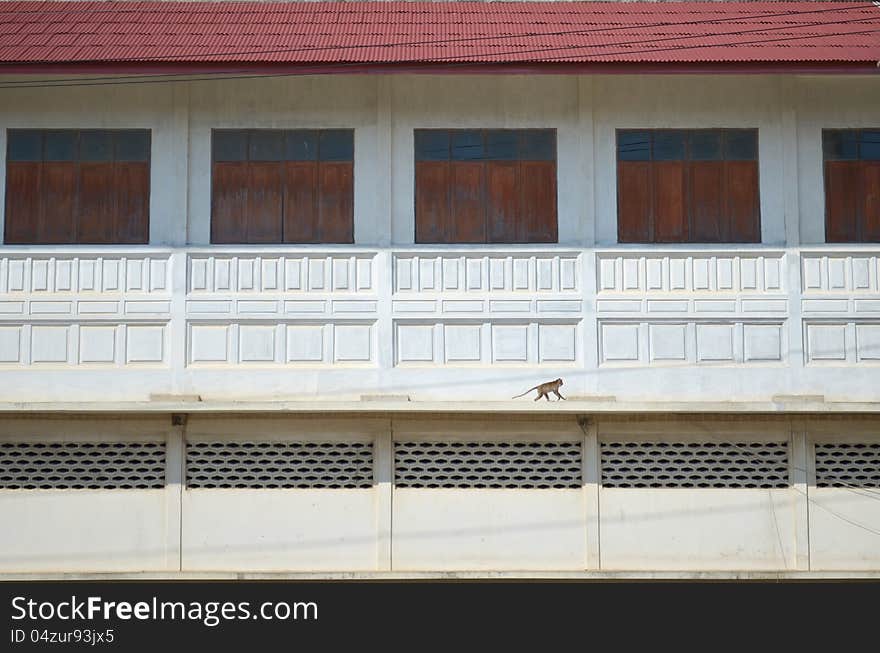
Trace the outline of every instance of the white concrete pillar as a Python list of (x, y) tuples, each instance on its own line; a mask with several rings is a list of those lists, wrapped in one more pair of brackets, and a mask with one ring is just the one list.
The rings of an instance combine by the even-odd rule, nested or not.
[(601, 482), (597, 420), (592, 418), (578, 416), (579, 424), (584, 433), (582, 452), (582, 471), (585, 508), (585, 526), (586, 550), (585, 569), (590, 570), (597, 570), (601, 568), (600, 542), (600, 512), (599, 491)]
[(596, 240), (595, 167), (595, 154), (593, 130), (594, 123), (593, 114), (593, 78), (589, 76), (579, 76), (578, 81), (578, 113), (577, 122), (579, 159), (578, 166), (578, 172), (581, 180), (580, 193), (576, 206), (579, 218), (579, 230), (577, 244), (583, 247), (594, 247)]
[(187, 270), (187, 250), (183, 248), (174, 249), (169, 257), (170, 274), (171, 309), (165, 345), (168, 349), (167, 359), (169, 363), (171, 393), (178, 394), (185, 392), (184, 385), (184, 379), (186, 370), (187, 346), (186, 302)]
[(374, 475), (376, 487), (377, 562), (376, 567), (377, 571), (390, 571), (393, 565), (392, 560), (392, 528), (393, 494), (393, 421), (389, 418), (385, 431), (376, 436), (374, 447)]
[(166, 436), (166, 466), (165, 475), (166, 479), (165, 492), (166, 571), (179, 571), (182, 567), (181, 547), (182, 527), (182, 495), (185, 479), (185, 416), (170, 416), (171, 424)]
[(797, 247), (800, 243), (800, 222), (798, 162), (798, 121), (796, 108), (797, 80), (790, 76), (784, 76), (780, 78), (781, 87), (780, 100), (782, 151), (782, 176), (785, 230), (785, 240), (788, 247)]
[(394, 189), (392, 160), (393, 152), (393, 96), (392, 89), (393, 77), (389, 75), (380, 75), (376, 77), (377, 91), (376, 116), (376, 158), (371, 164), (372, 169), (368, 171), (360, 171), (362, 175), (366, 175), (375, 180), (375, 187), (371, 190), (375, 197), (374, 206), (375, 213), (374, 221), (367, 221), (372, 228), (368, 233), (359, 232), (357, 219), (355, 223), (355, 243), (388, 247), (392, 241), (392, 202)]
[(795, 569), (801, 571), (810, 569), (809, 514), (809, 479), (812, 460), (807, 440), (807, 430), (806, 421), (794, 419), (791, 426), (791, 444), (790, 459), (792, 487), (796, 494), (795, 499), (795, 538), (796, 542), (795, 557)]

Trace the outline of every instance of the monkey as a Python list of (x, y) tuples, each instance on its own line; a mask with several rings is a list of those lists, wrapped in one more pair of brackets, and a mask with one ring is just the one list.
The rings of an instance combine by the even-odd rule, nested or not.
[(533, 390), (537, 390), (538, 394), (534, 401), (538, 401), (542, 396), (549, 402), (549, 393), (552, 392), (561, 400), (566, 399), (559, 393), (559, 388), (563, 385), (563, 381), (561, 378), (557, 378), (556, 380), (540, 384), (530, 389), (519, 395), (514, 396), (513, 398), (521, 397)]

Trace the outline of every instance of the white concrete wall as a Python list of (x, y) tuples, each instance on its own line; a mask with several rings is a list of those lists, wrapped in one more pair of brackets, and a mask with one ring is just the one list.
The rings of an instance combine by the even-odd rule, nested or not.
[[(810, 568), (825, 570), (860, 570), (880, 568), (880, 488), (849, 482), (841, 487), (816, 487), (815, 456), (808, 457), (808, 470), (810, 501), (809, 509), (810, 537)], [(855, 443), (876, 442), (880, 431), (877, 424), (871, 421), (864, 421), (847, 424), (836, 421), (805, 424), (808, 436), (808, 446), (812, 453), (815, 445), (822, 443)]]
[[(792, 541), (794, 529), (791, 491), (785, 490), (748, 490), (608, 489), (602, 491), (602, 514), (601, 535), (604, 567), (608, 569), (673, 570), (745, 570), (794, 569)], [(774, 522), (774, 510), (778, 516)]]
[[(438, 414), (415, 418), (240, 417), (192, 417), (185, 426), (171, 426), (168, 418), (39, 419), (6, 417), (0, 423), (3, 439), (33, 441), (90, 439), (119, 440), (167, 439), (166, 490), (0, 490), (0, 572), (187, 571), (316, 571), (406, 572), (429, 571), (581, 571), (678, 572), (727, 571), (832, 572), (880, 571), (878, 492), (877, 487), (816, 488), (814, 443), (876, 442), (880, 424), (876, 418), (706, 418), (670, 417), (662, 420), (618, 417), (593, 418), (581, 427), (574, 417), (519, 417), (515, 420), (454, 417)], [(184, 442), (202, 439), (225, 441), (244, 439), (374, 442), (374, 487), (348, 490), (238, 490), (184, 488)], [(580, 442), (583, 464), (580, 489), (439, 489), (394, 487), (393, 442), (435, 441)], [(720, 442), (788, 441), (789, 487), (769, 489), (612, 488), (601, 485), (601, 441), (679, 441), (683, 440)]]
[(0, 440), (20, 442), (87, 441), (168, 441), (166, 484), (165, 489), (68, 489), (0, 490), (0, 572), (28, 570), (49, 572), (146, 571), (171, 571), (179, 569), (179, 528), (180, 477), (174, 471), (176, 462), (180, 461), (167, 419), (85, 420), (69, 417), (51, 420), (0, 420)]
[(783, 156), (787, 135), (783, 131), (782, 120), (788, 107), (781, 94), (782, 81), (779, 77), (765, 76), (732, 79), (725, 76), (705, 77), (697, 80), (684, 76), (605, 76), (592, 79), (593, 117), (596, 204), (596, 242), (602, 246), (617, 243), (616, 129), (633, 128), (757, 128), (760, 184), (761, 242), (766, 245), (780, 245), (786, 242), (784, 216), (785, 163)]
[[(620, 401), (769, 401), (780, 395), (822, 395), (827, 400), (877, 401), (877, 343), (880, 336), (880, 250), (875, 246), (823, 246), (821, 128), (876, 125), (880, 83), (867, 76), (650, 76), (646, 75), (310, 76), (60, 88), (0, 89), (0, 127), (139, 127), (152, 129), (151, 245), (143, 247), (1, 247), (0, 252), (0, 370), (14, 376), (6, 401), (144, 401), (160, 393), (200, 394), (204, 399), (356, 399), (369, 394), (406, 394), (414, 400), (504, 400), (545, 379), (563, 377), (572, 396), (611, 396)], [(738, 246), (616, 246), (615, 129), (625, 127), (757, 127), (759, 132), (762, 245)], [(231, 127), (349, 127), (355, 129), (355, 246), (210, 246), (210, 130)], [(413, 130), (422, 127), (549, 127), (558, 130), (558, 246), (414, 246)], [(0, 193), (5, 171), (5, 129), (0, 129)]]
[(377, 127), (377, 81), (369, 76), (347, 76), (340, 78), (315, 76), (283, 77), (266, 79), (242, 79), (232, 83), (211, 81), (194, 83), (189, 87), (189, 110), (188, 137), (190, 145), (188, 243), (210, 244), (211, 170), (211, 129), (258, 128), (293, 129), (346, 128), (355, 130), (355, 174), (354, 178), (355, 242), (359, 244), (381, 244), (385, 226), (380, 205), (381, 195), (375, 191), (383, 172), (376, 164), (378, 148)]
[(813, 491), (810, 512), (811, 536), (811, 563), (815, 570), (854, 570), (877, 569), (880, 565), (880, 547), (877, 542), (880, 531), (877, 527), (880, 522), (880, 493), (876, 489), (856, 491), (850, 488), (817, 488)]
[[(759, 129), (762, 241), (766, 245), (820, 244), (824, 238), (824, 208), (821, 162), (821, 128), (876, 126), (875, 108), (880, 99), (880, 82), (867, 76), (693, 75), (610, 75), (598, 76), (452, 75), (288, 76), (252, 79), (0, 89), (3, 103), (0, 119), (4, 128), (149, 128), (153, 135), (152, 162), (151, 245), (208, 244), (210, 235), (210, 129), (215, 128), (355, 128), (355, 241), (363, 245), (411, 244), (414, 232), (412, 129), (419, 128), (489, 128), (546, 127), (558, 129), (559, 243), (567, 246), (612, 245), (616, 242), (615, 128), (665, 128), (753, 127)], [(0, 168), (5, 172), (5, 129), (0, 138)], [(16, 77), (2, 77), (2, 81), (22, 81)]]
[[(587, 563), (587, 492), (582, 488), (571, 489), (395, 488), (393, 499), (392, 561), (394, 569), (403, 570), (491, 570), (495, 569), (536, 570), (553, 570), (583, 568)], [(441, 421), (401, 421), (395, 426), (393, 439), (407, 442), (454, 441), (460, 442), (533, 441), (577, 442), (583, 440), (583, 434), (574, 421), (512, 424), (496, 420), (468, 421), (445, 420)]]
[[(150, 243), (155, 246), (186, 243), (186, 218), (189, 138), (186, 117), (188, 113), (186, 85), (169, 84), (136, 84), (129, 86), (110, 85), (100, 86), (91, 85), (55, 88), (4, 89), (0, 91), (0, 179), (0, 189), (5, 199), (6, 145), (6, 130), (20, 128), (120, 129), (135, 128), (151, 130), (150, 225)], [(5, 201), (0, 209), (1, 223), (5, 226)], [(21, 79), (4, 77), (5, 81)]]
[(0, 571), (8, 572), (21, 570), (54, 572), (61, 571), (148, 571), (167, 570), (166, 545), (163, 526), (164, 516), (164, 490), (121, 491), (113, 490), (32, 490), (32, 491), (0, 491), (0, 510), (5, 524), (2, 542), (3, 553), (0, 557)]
[(797, 204), (800, 220), (800, 242), (812, 244), (823, 243), (825, 238), (824, 221), (825, 202), (824, 195), (821, 129), (850, 128), (876, 128), (878, 122), (877, 111), (865, 112), (862, 108), (879, 103), (878, 86), (873, 79), (865, 79), (858, 83), (853, 80), (829, 77), (816, 76), (807, 78), (789, 86), (788, 94), (795, 108), (797, 141), (794, 150), (797, 156), (796, 174), (799, 181)]
[(558, 240), (561, 245), (582, 244), (588, 237), (584, 210), (590, 195), (584, 195), (583, 159), (585, 152), (582, 143), (584, 127), (580, 120), (578, 77), (562, 76), (476, 76), (468, 77), (446, 76), (391, 77), (390, 109), (392, 121), (392, 242), (396, 244), (414, 243), (414, 182), (415, 176), (413, 130), (428, 128), (555, 128), (557, 132), (557, 172)]
[[(369, 489), (227, 489), (185, 488), (182, 500), (182, 523), (181, 568), (188, 571), (221, 570), (262, 571), (297, 570), (326, 570), (367, 571), (380, 569), (379, 534), (380, 493), (377, 484)], [(187, 442), (248, 440), (273, 441), (289, 439), (316, 441), (372, 441), (387, 431), (388, 421), (379, 419), (351, 422), (320, 420), (261, 420), (247, 424), (239, 420), (195, 418), (187, 426)]]
[[(629, 488), (601, 487), (599, 492), (600, 546), (603, 569), (673, 570), (715, 570), (772, 569), (792, 570), (798, 568), (798, 503), (807, 499), (792, 486), (788, 488), (759, 489), (745, 488)], [(685, 422), (679, 424), (640, 422), (599, 423), (599, 440), (639, 442), (749, 442), (790, 441), (791, 431), (787, 419), (768, 422), (737, 423)]]

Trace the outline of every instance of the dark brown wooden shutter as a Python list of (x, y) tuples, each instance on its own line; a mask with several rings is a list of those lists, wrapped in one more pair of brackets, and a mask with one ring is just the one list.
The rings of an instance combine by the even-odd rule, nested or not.
[[(27, 130), (12, 136), (19, 139), (16, 156), (27, 157), (24, 161), (7, 160), (6, 242), (25, 244), (144, 244), (149, 242), (149, 207), (150, 191), (149, 136), (141, 131), (49, 130), (45, 132)], [(114, 139), (117, 139), (119, 161), (113, 162)], [(38, 134), (39, 147), (34, 147), (34, 134)]]
[(618, 241), (624, 243), (694, 243), (760, 242), (760, 217), (758, 171), (755, 134), (747, 130), (657, 130), (650, 132), (624, 130), (618, 133)]
[(318, 191), (320, 221), (318, 231), (321, 243), (354, 243), (353, 222), (353, 162), (331, 162), (321, 161), (319, 165), (319, 193)]
[(278, 162), (250, 162), (247, 192), (247, 228), (246, 243), (282, 243), (282, 205), (283, 197), (281, 167)]
[(42, 218), (37, 242), (49, 244), (77, 243), (76, 222), (77, 164), (73, 162), (49, 162), (42, 163), (42, 181), (40, 194), (42, 201), (41, 212)]
[(213, 164), (212, 189), (211, 243), (220, 244), (245, 243), (247, 234), (246, 226), (248, 166), (246, 162), (218, 162)]
[(29, 244), (38, 242), (40, 219), (40, 203), (42, 164), (38, 162), (7, 162), (5, 222), (5, 232), (4, 239), (7, 244)]
[(117, 225), (116, 242), (128, 244), (146, 244), (149, 240), (149, 190), (150, 186), (149, 171), (149, 164), (142, 162), (116, 162), (115, 167), (114, 185), (116, 193)]
[(760, 225), (759, 177), (758, 161), (727, 161), (725, 165), (725, 209), (726, 218), (729, 223), (729, 231), (725, 238), (725, 242), (744, 243), (757, 243), (761, 242)]
[(685, 163), (680, 161), (661, 161), (653, 163), (653, 177), (652, 181), (653, 199), (654, 233), (653, 241), (666, 243), (675, 242), (687, 242), (689, 238), (685, 200)]
[(699, 161), (688, 163), (688, 180), (690, 221), (690, 241), (713, 243), (727, 241), (728, 225), (725, 220), (724, 195), (724, 161)]
[(116, 232), (116, 194), (114, 186), (114, 164), (110, 162), (81, 162), (79, 166), (78, 185), (79, 189), (78, 204), (78, 235), (77, 242), (83, 244), (113, 244)]
[(517, 224), (521, 209), (519, 175), (519, 164), (514, 161), (489, 161), (487, 165), (487, 224), (489, 242), (514, 242), (517, 237)]
[(463, 161), (452, 161), (451, 170), (452, 231), (449, 242), (460, 243), (486, 243), (485, 164), (481, 162)]
[(415, 139), (416, 197), (416, 243), (545, 243), (558, 241), (555, 146), (551, 129), (535, 132), (528, 130), (417, 130)]
[(861, 162), (846, 160), (842, 161), (825, 161), (826, 218), (826, 242), (853, 242), (858, 240), (859, 186), (859, 180), (861, 169)]
[(862, 241), (867, 242), (880, 242), (880, 161), (862, 161), (862, 196), (864, 200), (862, 210)]
[(344, 130), (325, 132), (310, 130), (271, 131), (254, 130), (250, 131), (219, 131), (214, 135), (214, 186), (212, 204), (212, 243), (352, 243), (354, 239), (353, 209), (354, 199), (354, 167), (351, 143), (352, 134)]
[(284, 241), (290, 243), (313, 243), (321, 241), (318, 229), (318, 164), (314, 161), (290, 161), (285, 164), (284, 193)]
[(644, 243), (650, 241), (649, 229), (652, 218), (651, 163), (647, 161), (618, 161), (618, 241), (622, 243)]
[(522, 187), (521, 202), (522, 221), (518, 233), (518, 242), (527, 243), (551, 243), (557, 241), (556, 163), (545, 161), (522, 161), (520, 181)]
[(418, 161), (416, 165), (416, 243), (430, 243), (449, 242), (448, 235), (452, 232), (447, 227), (450, 215), (450, 163), (446, 161)]

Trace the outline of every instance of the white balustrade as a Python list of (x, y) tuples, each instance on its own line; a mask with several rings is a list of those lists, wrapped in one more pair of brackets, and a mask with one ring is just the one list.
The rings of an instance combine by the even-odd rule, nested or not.
[(606, 394), (631, 399), (769, 400), (774, 394), (811, 394), (877, 397), (859, 373), (880, 363), (880, 253), (867, 247), (766, 248), (762, 247), (621, 247), (583, 250), (540, 246), (374, 249), (359, 247), (204, 247), (179, 249), (144, 247), (9, 247), (0, 252), (0, 368), (6, 377), (6, 400), (143, 400), (154, 393), (187, 392), (217, 398), (346, 397), (401, 391), (417, 399), (504, 399), (544, 379), (565, 376), (570, 395)]

